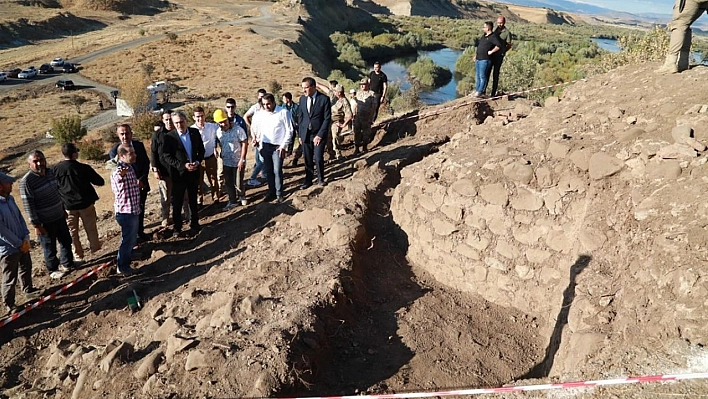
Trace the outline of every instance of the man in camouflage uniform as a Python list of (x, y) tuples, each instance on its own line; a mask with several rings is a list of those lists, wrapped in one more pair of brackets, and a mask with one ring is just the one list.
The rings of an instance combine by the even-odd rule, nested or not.
[(336, 95), (336, 102), (333, 103), (331, 110), (332, 119), (331, 128), (331, 139), (330, 141), (335, 153), (336, 159), (342, 159), (343, 157), (342, 152), (341, 154), (342, 141), (340, 134), (352, 120), (353, 116), (349, 102), (349, 101), (345, 96), (344, 88), (340, 84), (334, 87), (334, 92)]
[(367, 146), (371, 138), (372, 133), (371, 128), (376, 111), (377, 111), (378, 101), (376, 93), (370, 90), (368, 78), (364, 78), (360, 83), (360, 90), (356, 93), (357, 107), (356, 117), (354, 121), (354, 134), (355, 150), (354, 155), (360, 153), (359, 148), (362, 147), (363, 152), (367, 152)]
[(692, 34), (690, 27), (703, 13), (708, 10), (708, 0), (676, 0), (673, 11), (673, 19), (668, 25), (670, 32), (670, 42), (664, 65), (655, 72), (662, 74), (667, 74), (680, 72), (688, 69)]

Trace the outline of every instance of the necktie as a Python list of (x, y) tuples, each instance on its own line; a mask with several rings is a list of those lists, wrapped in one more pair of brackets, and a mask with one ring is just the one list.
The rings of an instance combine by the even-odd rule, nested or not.
[(311, 114), (311, 112), (313, 100), (312, 96), (308, 96), (307, 104), (308, 114)]

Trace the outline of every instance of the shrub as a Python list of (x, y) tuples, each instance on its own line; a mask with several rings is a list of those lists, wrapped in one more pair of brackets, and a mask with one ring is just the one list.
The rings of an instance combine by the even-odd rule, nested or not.
[(272, 80), (268, 82), (267, 89), (269, 93), (273, 94), (276, 99), (276, 102), (280, 100), (282, 88), (282, 85), (276, 80)]
[(416, 78), (420, 82), (422, 86), (428, 88), (435, 87), (439, 87), (449, 83), (452, 78), (452, 74), (450, 70), (435, 64), (432, 59), (426, 57), (420, 59), (412, 64), (408, 69), (408, 73)]
[(174, 42), (177, 40), (178, 36), (176, 33), (172, 32), (166, 32), (166, 36), (167, 38), (170, 42)]
[(135, 137), (137, 137), (142, 140), (150, 140), (154, 131), (154, 123), (158, 121), (158, 117), (153, 114), (149, 112), (144, 112), (142, 113), (135, 114), (130, 118), (130, 123), (132, 131)]
[(52, 132), (55, 139), (58, 144), (73, 143), (77, 142), (87, 134), (87, 129), (81, 126), (81, 118), (77, 115), (63, 117), (57, 120), (53, 118), (51, 122)]
[[(358, 90), (358, 86), (357, 83), (347, 77), (342, 71), (338, 70), (333, 70), (327, 78), (327, 81), (335, 80), (339, 82), (339, 84), (343, 86), (346, 91), (353, 88)], [(389, 92), (390, 90), (390, 83), (389, 85)], [(296, 101), (295, 99), (294, 97), (294, 101)]]
[(105, 152), (104, 141), (100, 139), (89, 139), (87, 140), (78, 141), (77, 146), (81, 152), (81, 156), (87, 159), (92, 160), (105, 160)]
[(88, 101), (88, 99), (82, 96), (78, 95), (71, 95), (69, 96), (60, 96), (60, 104), (65, 105), (70, 105), (76, 108), (78, 114), (82, 113), (80, 110), (82, 105)]
[(122, 80), (120, 84), (119, 90), (121, 94), (121, 98), (127, 102), (128, 106), (132, 108), (135, 114), (139, 114), (148, 110), (148, 106), (150, 102), (150, 94), (146, 87), (151, 83), (145, 73), (129, 76)]
[(618, 40), (618, 45), (622, 50), (618, 53), (610, 53), (602, 55), (598, 62), (586, 66), (585, 71), (588, 75), (592, 75), (605, 72), (627, 64), (657, 61), (661, 61), (664, 57), (668, 49), (669, 39), (665, 30), (659, 27), (655, 28), (643, 35), (632, 34), (620, 37)]
[(104, 127), (99, 130), (99, 135), (102, 141), (106, 143), (114, 144), (121, 142), (116, 133), (117, 129), (114, 125), (109, 127)]
[(401, 94), (393, 99), (390, 104), (393, 109), (397, 112), (403, 112), (421, 107), (420, 92), (421, 88), (420, 83), (414, 81), (411, 88), (402, 92)]

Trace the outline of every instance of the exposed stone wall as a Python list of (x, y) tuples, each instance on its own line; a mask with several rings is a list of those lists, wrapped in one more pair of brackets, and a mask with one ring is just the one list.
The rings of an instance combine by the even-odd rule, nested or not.
[[(582, 370), (593, 356), (616, 356), (603, 348), (653, 348), (661, 352), (665, 342), (684, 341), (701, 345), (708, 343), (708, 312), (702, 311), (708, 293), (706, 255), (708, 251), (708, 201), (703, 200), (708, 189), (706, 102), (687, 81), (682, 93), (663, 91), (644, 70), (630, 74), (618, 73), (595, 78), (567, 89), (564, 98), (549, 98), (544, 107), (532, 109), (513, 101), (493, 104), (498, 109), (506, 109), (479, 125), (459, 124), (457, 134), (436, 154), (403, 170), (401, 184), (396, 188), (391, 207), (394, 219), (409, 236), (408, 260), (424, 268), (441, 282), (464, 291), (475, 293), (497, 304), (514, 307), (539, 318), (549, 337), (560, 330), (563, 336), (555, 372)], [(642, 97), (635, 92), (648, 85), (656, 89)], [(418, 131), (434, 127), (435, 122), (420, 121)], [(463, 109), (448, 119), (460, 122)], [(510, 124), (524, 114), (529, 117)]]

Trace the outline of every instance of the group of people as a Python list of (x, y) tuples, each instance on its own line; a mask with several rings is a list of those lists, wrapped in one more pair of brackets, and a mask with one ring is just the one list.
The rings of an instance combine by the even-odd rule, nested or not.
[[(135, 272), (131, 265), (132, 250), (138, 242), (151, 240), (153, 236), (145, 231), (145, 206), (148, 194), (150, 172), (158, 181), (162, 227), (173, 225), (163, 236), (182, 235), (183, 219), (188, 221), (190, 229), (186, 233), (197, 233), (200, 229), (198, 206), (208, 194), (216, 204), (224, 191), (228, 197), (224, 210), (247, 205), (246, 187), (260, 185), (259, 173), (268, 183), (265, 201), (283, 202), (283, 160), (293, 154), (293, 165), (304, 156), (305, 172), (300, 188), (306, 189), (314, 184), (327, 186), (324, 154), (328, 152), (331, 160), (342, 158), (342, 136), (350, 127), (354, 132), (355, 153), (366, 150), (371, 138), (371, 126), (386, 95), (387, 78), (376, 62), (370, 78), (361, 80), (359, 90), (351, 90), (347, 99), (343, 86), (330, 81), (330, 88), (318, 88), (314, 78), (306, 77), (300, 82), (303, 94), (296, 103), (291, 93), (284, 93), (279, 107), (273, 94), (259, 89), (257, 103), (242, 117), (236, 113), (236, 100), (228, 98), (223, 109), (215, 110), (209, 123), (203, 107), (194, 107), (193, 114), (194, 124), (190, 126), (184, 111), (164, 111), (154, 128), (149, 155), (143, 142), (134, 138), (130, 124), (120, 124), (115, 131), (119, 141), (108, 151), (111, 162), (110, 184), (114, 195), (115, 218), (121, 229), (121, 242), (117, 251), (116, 268), (118, 274), (129, 275)], [(24, 209), (44, 254), (44, 262), (51, 279), (60, 279), (83, 261), (85, 253), (79, 237), (79, 220), (84, 226), (92, 255), (102, 248), (98, 233), (95, 203), (99, 199), (94, 186), (103, 186), (106, 182), (91, 166), (78, 161), (79, 150), (72, 142), (62, 145), (63, 160), (50, 169), (43, 151), (33, 150), (27, 156), (29, 171), (20, 179), (19, 188)], [(31, 282), (30, 231), (11, 193), (16, 178), (0, 172), (0, 258), (2, 302), (7, 312), (14, 311), (17, 284), (27, 299), (38, 297), (39, 291)], [(255, 163), (250, 179), (245, 179), (246, 161), (249, 148), (253, 148)], [(375, 80), (376, 91), (369, 84)]]
[(506, 52), (510, 50), (512, 46), (512, 35), (506, 27), (506, 20), (504, 16), (497, 17), (497, 24), (496, 29), (491, 21), (484, 22), (483, 29), (483, 35), (479, 40), (474, 59), (475, 61), (475, 90), (471, 95), (474, 97), (482, 97), (485, 95), (491, 75), (492, 80), (491, 97), (497, 96), (498, 92), (499, 77), (501, 68)]

